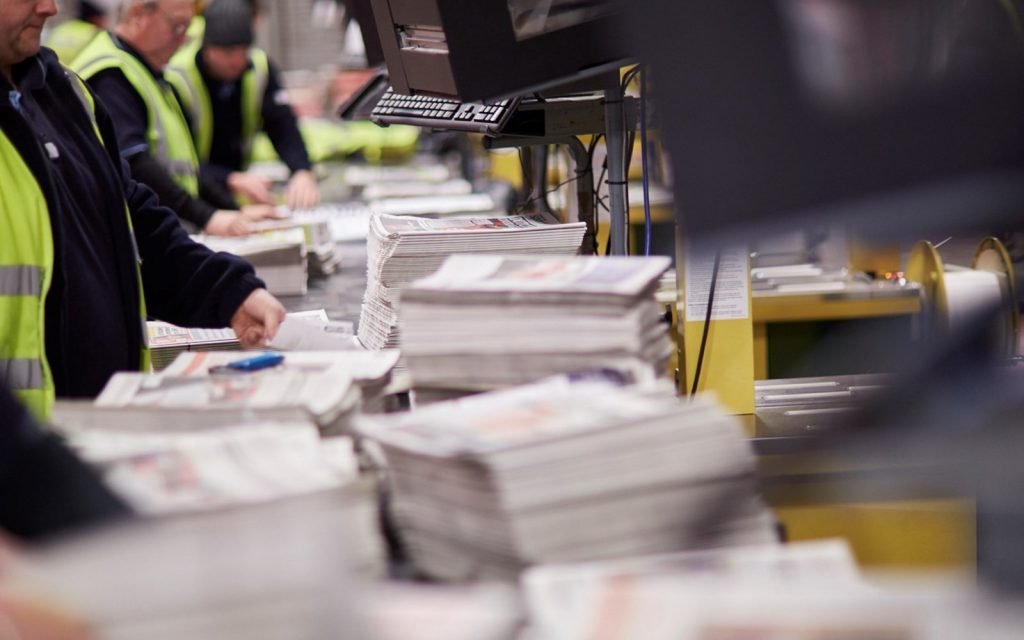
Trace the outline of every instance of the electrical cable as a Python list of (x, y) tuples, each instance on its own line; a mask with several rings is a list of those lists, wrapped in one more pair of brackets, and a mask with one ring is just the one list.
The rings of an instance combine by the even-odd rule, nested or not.
[(522, 214), (530, 203), (546, 198), (550, 194), (555, 192), (562, 187), (580, 179), (580, 174), (559, 183), (544, 193), (539, 195), (524, 202), (513, 211), (513, 215), (517, 215)]
[(645, 222), (644, 255), (649, 257), (651, 248), (652, 225), (649, 190), (648, 159), (648, 145), (646, 119), (646, 95), (647, 73), (642, 67), (639, 74), (640, 84), (640, 131), (642, 170), (642, 179)]
[(712, 271), (705, 319), (695, 370), (693, 381), (690, 392), (691, 397), (695, 395), (698, 388), (699, 382), (710, 326), (716, 283), (721, 257), (720, 249), (715, 255)]
[(624, 92), (634, 77), (641, 71), (642, 65), (638, 64), (632, 68), (623, 75), (622, 82), (622, 88)]
[[(533, 193), (533, 188), (534, 190), (532, 171), (529, 170), (527, 166), (527, 161), (523, 151), (525, 151), (524, 147), (518, 147), (517, 152), (519, 157), (522, 180), (522, 186), (525, 194), (528, 196)], [(524, 206), (532, 201), (532, 199), (527, 199), (519, 206)]]

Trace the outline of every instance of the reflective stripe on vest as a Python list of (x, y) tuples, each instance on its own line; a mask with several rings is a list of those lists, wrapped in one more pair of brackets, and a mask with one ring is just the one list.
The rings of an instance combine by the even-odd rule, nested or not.
[(7, 296), (28, 296), (37, 297), (41, 295), (43, 273), (40, 267), (24, 265), (0, 265), (0, 295)]
[(150, 154), (184, 190), (194, 196), (198, 195), (198, 159), (184, 115), (171, 87), (167, 83), (158, 81), (137, 58), (116, 46), (109, 33), (103, 33), (92, 41), (74, 62), (74, 70), (87, 79), (104, 70), (115, 68), (121, 71), (142, 99), (148, 109), (147, 118), (150, 127), (147, 133)]
[(6, 384), (8, 388), (16, 392), (29, 391), (42, 391), (45, 386), (42, 360), (38, 359), (0, 359), (0, 379)]
[(6, 134), (0, 129), (0, 174), (3, 186), (0, 190), (0, 262), (0, 383), (9, 386), (37, 419), (47, 419), (54, 397), (54, 389), (49, 367), (45, 359), (45, 298), (49, 290), (53, 261), (53, 242), (48, 206), (36, 178)]
[[(175, 55), (167, 69), (166, 77), (178, 90), (190, 119), (191, 130), (198, 156), (204, 162), (209, 160), (211, 151), (214, 125), (212, 99), (196, 63), (196, 51), (187, 52), (181, 51)], [(240, 78), (242, 117), (240, 137), (242, 171), (251, 165), (253, 144), (256, 135), (262, 127), (262, 109), (263, 99), (269, 80), (269, 59), (263, 50), (253, 47), (249, 50), (250, 66)]]
[[(0, 192), (0, 278), (0, 382), (10, 387), (38, 420), (47, 420), (56, 392), (45, 352), (45, 300), (50, 288), (54, 259), (53, 239), (48, 204), (35, 176), (9, 138), (0, 129), (0, 176), (4, 185)], [(71, 82), (86, 111), (95, 124), (92, 99), (77, 76), (69, 73)], [(140, 272), (136, 267), (136, 276), (139, 282), (140, 324), (144, 327), (145, 311)], [(144, 346), (140, 354), (140, 367), (149, 368), (149, 352)], [(134, 243), (130, 217), (125, 206), (126, 220)], [(102, 142), (98, 129), (94, 129), (98, 139)]]

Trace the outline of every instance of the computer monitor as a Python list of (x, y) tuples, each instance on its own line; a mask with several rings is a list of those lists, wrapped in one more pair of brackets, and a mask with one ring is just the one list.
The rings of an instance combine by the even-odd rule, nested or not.
[[(652, 100), (672, 163), (679, 225), (689, 236), (728, 237), (749, 241), (771, 231), (840, 222), (860, 227), (869, 234), (916, 237), (970, 226), (990, 229), (1024, 222), (1024, 45), (1002, 3), (986, 1), (920, 0), (753, 0), (746, 2), (696, 2), (676, 0), (630, 0), (624, 19), (637, 56), (650, 66)], [(969, 20), (960, 12), (973, 6), (979, 13)]]
[(371, 0), (341, 0), (347, 12), (358, 24), (363, 43), (366, 59), (366, 66), (370, 68), (384, 65), (384, 57), (372, 12)]
[(614, 29), (620, 16), (613, 0), (371, 0), (377, 29), (394, 91), (408, 95), (429, 95), (468, 101), (496, 99), (532, 92), (566, 81), (589, 77), (619, 66), (628, 58), (628, 50)]

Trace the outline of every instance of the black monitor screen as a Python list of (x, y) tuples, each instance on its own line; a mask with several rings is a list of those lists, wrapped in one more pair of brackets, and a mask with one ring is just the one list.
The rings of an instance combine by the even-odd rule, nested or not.
[(594, 20), (612, 14), (612, 3), (608, 0), (507, 0), (513, 29), (518, 40), (522, 40), (539, 35), (553, 32), (568, 27), (583, 25)]
[(1024, 40), (1002, 3), (989, 0), (752, 0), (745, 2), (693, 2), (674, 0), (634, 0), (623, 3), (636, 53), (652, 67), (651, 92), (672, 161), (680, 223), (687, 232), (756, 237), (770, 227), (798, 226), (827, 216), (867, 227), (877, 235), (974, 225), (1018, 224), (1024, 209)]
[(615, 0), (371, 0), (377, 30), (392, 83), (397, 93), (433, 95), (471, 101), (514, 96), (597, 75), (622, 64), (629, 56), (625, 40), (615, 29), (621, 22)]

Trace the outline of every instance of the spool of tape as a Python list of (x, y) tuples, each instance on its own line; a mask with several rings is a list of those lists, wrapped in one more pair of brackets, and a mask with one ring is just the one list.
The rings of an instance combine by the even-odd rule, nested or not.
[(1012, 356), (1018, 355), (1021, 326), (1019, 307), (1017, 303), (1016, 285), (1013, 265), (1005, 245), (998, 239), (994, 237), (987, 237), (980, 242), (976, 250), (972, 266), (976, 269), (992, 272), (1000, 275), (1001, 281), (1005, 287), (1004, 293), (1009, 311), (1008, 323), (1005, 330), (1007, 339), (1007, 353)]
[(1004, 353), (1015, 356), (1019, 326), (1019, 317), (1014, 300), (1014, 284), (1009, 257), (1001, 243), (996, 238), (987, 238), (979, 245), (972, 268), (944, 265), (935, 247), (923, 240), (914, 246), (908, 259), (907, 277), (921, 286), (923, 296), (922, 315), (922, 330), (924, 337), (956, 331), (976, 320), (981, 314), (991, 313), (993, 309), (1006, 309), (994, 318), (995, 330)]

